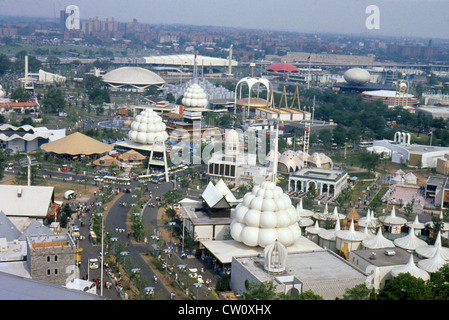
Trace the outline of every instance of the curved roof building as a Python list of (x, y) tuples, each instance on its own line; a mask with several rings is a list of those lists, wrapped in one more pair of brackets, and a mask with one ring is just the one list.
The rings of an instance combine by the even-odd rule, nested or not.
[(138, 67), (120, 67), (122, 68), (115, 69), (109, 72), (104, 75), (102, 80), (107, 84), (114, 90), (135, 91), (142, 92), (149, 87), (154, 85), (161, 86), (165, 84), (165, 80), (155, 73), (151, 71), (144, 68)]
[(294, 72), (299, 73), (300, 71), (298, 68), (290, 64), (284, 63), (276, 63), (266, 68), (266, 71), (276, 72), (283, 73), (290, 73)]

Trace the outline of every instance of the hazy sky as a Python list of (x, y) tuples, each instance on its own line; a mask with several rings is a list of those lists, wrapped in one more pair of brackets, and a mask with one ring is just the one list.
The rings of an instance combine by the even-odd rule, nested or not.
[[(118, 21), (126, 22), (136, 18), (141, 22), (160, 24), (185, 24), (242, 27), (261, 29), (281, 30), (305, 32), (320, 32), (349, 33), (371, 35), (414, 36), (429, 38), (449, 38), (449, 0), (443, 0), (68, 0), (0, 0), (0, 15), (18, 15), (22, 16), (59, 18), (59, 11), (70, 5), (79, 6), (81, 19), (97, 16), (101, 19), (114, 17)], [(366, 13), (366, 8), (371, 5), (379, 7), (379, 29), (368, 29), (365, 23), (372, 13)]]

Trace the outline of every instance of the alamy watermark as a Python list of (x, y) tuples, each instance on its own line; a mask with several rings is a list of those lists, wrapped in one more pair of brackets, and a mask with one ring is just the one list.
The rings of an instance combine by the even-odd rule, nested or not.
[(78, 6), (74, 5), (70, 5), (66, 7), (65, 12), (67, 16), (65, 20), (65, 25), (68, 31), (69, 30), (80, 30), (80, 11)]
[(380, 11), (378, 6), (374, 5), (370, 5), (366, 7), (365, 13), (370, 15), (366, 18), (365, 23), (365, 25), (368, 30), (379, 29), (380, 29)]

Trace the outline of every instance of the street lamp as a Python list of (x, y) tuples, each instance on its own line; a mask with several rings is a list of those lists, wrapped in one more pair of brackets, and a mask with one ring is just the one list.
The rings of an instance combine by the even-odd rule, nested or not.
[(194, 283), (193, 285), (197, 290), (197, 300), (199, 300), (199, 288), (202, 287), (203, 284), (201, 283)]
[(100, 295), (103, 296), (103, 290), (104, 284), (103, 286), (104, 277), (103, 273), (104, 265), (104, 213), (100, 212), (102, 213), (97, 213), (96, 215), (101, 217), (101, 282)]
[(173, 243), (172, 240), (173, 230), (173, 226), (177, 225), (176, 224), (175, 222), (170, 222), (167, 224), (171, 227), (170, 240), (170, 244), (172, 247)]

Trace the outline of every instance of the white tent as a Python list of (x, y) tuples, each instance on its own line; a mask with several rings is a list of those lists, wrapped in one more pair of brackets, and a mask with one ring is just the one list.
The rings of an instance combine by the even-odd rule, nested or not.
[(425, 241), (420, 239), (416, 237), (413, 226), (409, 229), (409, 233), (408, 235), (404, 237), (398, 238), (393, 241), (395, 245), (406, 250), (416, 250), (418, 247), (423, 246), (428, 244)]
[(439, 247), (438, 246), (433, 257), (428, 259), (424, 259), (418, 262), (418, 267), (430, 273), (432, 273), (436, 272), (443, 266), (449, 262), (445, 260), (441, 257), (441, 256)]
[(382, 228), (379, 228), (376, 236), (373, 237), (362, 241), (362, 246), (368, 249), (376, 249), (389, 248), (394, 247), (394, 245), (393, 241), (387, 239), (383, 236), (382, 232)]
[(396, 277), (400, 275), (398, 274), (404, 273), (408, 273), (417, 278), (421, 278), (425, 281), (427, 281), (431, 278), (428, 272), (416, 266), (413, 259), (413, 253), (412, 255), (411, 253), (410, 258), (408, 263), (402, 266), (394, 268), (390, 272), (393, 277)]
[(427, 245), (419, 247), (416, 249), (416, 253), (420, 256), (427, 258), (429, 258), (433, 257), (435, 253), (437, 248), (440, 248), (440, 256), (445, 260), (449, 261), (449, 248), (445, 247), (442, 247), (441, 238), (441, 232), (438, 233), (438, 234), (434, 245)]

